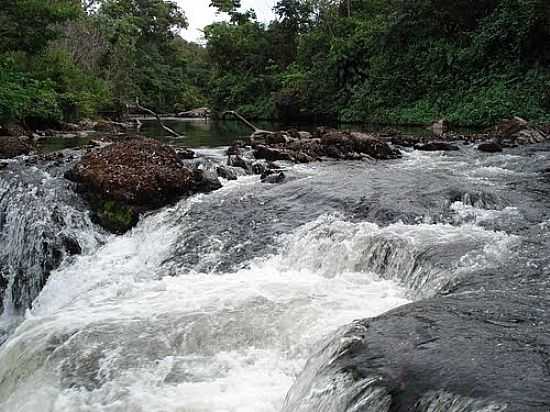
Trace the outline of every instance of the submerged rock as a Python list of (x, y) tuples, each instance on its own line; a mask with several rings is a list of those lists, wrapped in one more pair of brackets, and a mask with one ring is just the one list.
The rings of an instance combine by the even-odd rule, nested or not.
[(173, 202), (182, 196), (198, 192), (207, 192), (218, 189), (221, 185), (216, 177), (206, 175), (204, 171), (191, 169), (184, 167), (178, 154), (173, 148), (153, 140), (134, 140), (132, 141), (116, 143), (90, 152), (66, 174), (67, 178), (77, 183), (77, 190), (89, 201), (97, 222), (107, 229), (115, 233), (123, 233), (136, 224), (140, 213), (161, 207)]

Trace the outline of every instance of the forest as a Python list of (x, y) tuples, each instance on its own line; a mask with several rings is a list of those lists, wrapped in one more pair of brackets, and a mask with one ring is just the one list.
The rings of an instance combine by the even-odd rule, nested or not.
[(215, 112), (234, 109), (251, 118), (287, 121), (342, 122), (363, 122), (387, 124), (426, 124), (443, 117), (460, 126), (486, 126), (515, 114), (537, 123), (550, 120), (550, 6), (545, 0), (279, 0), (274, 7), (276, 18), (270, 23), (259, 22), (253, 9), (243, 10), (239, 1), (223, 0), (212, 1), (210, 6), (229, 16), (228, 20), (204, 27), (204, 43), (189, 43), (179, 35), (188, 24), (185, 14), (175, 1), (154, 0), (4, 0), (0, 9), (0, 122), (18, 122), (32, 128), (64, 121), (75, 122), (85, 118), (108, 117), (123, 113), (126, 105), (137, 101), (161, 113), (171, 113), (206, 106)]

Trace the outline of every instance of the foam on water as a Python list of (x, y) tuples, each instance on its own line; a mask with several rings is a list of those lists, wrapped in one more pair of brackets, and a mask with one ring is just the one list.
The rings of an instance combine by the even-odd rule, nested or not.
[[(165, 277), (161, 263), (169, 253), (178, 233), (177, 221), (194, 202), (203, 202), (203, 195), (147, 218), (129, 235), (112, 239), (93, 256), (84, 256), (54, 272), (27, 319), (0, 351), (0, 408), (12, 411), (131, 411), (170, 410), (201, 411), (274, 411), (280, 408), (286, 392), (303, 366), (315, 342), (339, 326), (359, 317), (374, 316), (407, 302), (404, 290), (391, 280), (383, 280), (373, 273), (346, 271), (330, 276), (302, 263), (293, 268), (291, 262), (296, 252), (287, 257), (278, 255), (257, 260), (239, 272), (222, 274), (180, 273), (178, 277)], [(33, 397), (27, 396), (32, 386)]]

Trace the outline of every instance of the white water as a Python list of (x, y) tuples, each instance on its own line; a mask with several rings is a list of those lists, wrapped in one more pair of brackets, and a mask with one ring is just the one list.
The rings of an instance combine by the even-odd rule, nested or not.
[[(205, 198), (199, 196), (174, 208), (149, 217), (130, 235), (113, 239), (95, 254), (61, 268), (53, 274), (26, 320), (0, 351), (0, 409), (13, 412), (56, 411), (275, 411), (280, 409), (285, 395), (317, 341), (338, 327), (360, 317), (374, 316), (407, 302), (404, 290), (391, 281), (378, 279), (373, 273), (344, 272), (329, 276), (314, 270), (302, 261), (298, 267), (292, 268), (293, 256), (274, 256), (253, 262), (250, 267), (233, 274), (181, 274), (177, 277), (164, 277), (160, 264), (169, 254), (179, 228), (170, 224), (172, 218), (185, 212), (192, 202), (201, 202)], [(231, 185), (222, 190), (229, 190), (237, 184)]]
[[(499, 265), (517, 241), (507, 233), (490, 231), (476, 225), (423, 224), (411, 225), (396, 222), (384, 228), (372, 223), (351, 223), (339, 216), (325, 215), (281, 238), (279, 253), (249, 262), (248, 267), (235, 273), (186, 273), (182, 268), (167, 268), (162, 263), (172, 255), (185, 230), (185, 214), (197, 202), (221, 201), (232, 190), (243, 191), (257, 182), (257, 178), (242, 178), (207, 196), (198, 196), (145, 218), (133, 232), (125, 236), (112, 238), (97, 252), (66, 263), (53, 274), (23, 323), (7, 343), (0, 348), (0, 411), (21, 412), (124, 412), (128, 411), (229, 412), (280, 411), (286, 393), (310, 356), (319, 349), (317, 344), (339, 327), (359, 318), (372, 317), (409, 302), (410, 291), (432, 293), (442, 287), (450, 277), (471, 270)], [(483, 221), (517, 212), (509, 208), (504, 211), (483, 211), (455, 202), (451, 209), (464, 219), (473, 214)], [(404, 166), (415, 164), (420, 161), (410, 156)], [(454, 267), (445, 266), (446, 261), (456, 262)], [(449, 161), (433, 157), (434, 163)], [(204, 259), (217, 259), (209, 253)]]

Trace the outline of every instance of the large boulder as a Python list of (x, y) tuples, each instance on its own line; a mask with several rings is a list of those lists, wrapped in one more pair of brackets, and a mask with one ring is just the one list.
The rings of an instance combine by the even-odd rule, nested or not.
[(181, 158), (173, 148), (153, 140), (146, 139), (115, 143), (90, 152), (83, 157), (66, 175), (67, 178), (77, 183), (77, 189), (89, 202), (92, 208), (95, 220), (105, 228), (115, 233), (123, 233), (136, 224), (140, 213), (167, 205), (182, 197), (197, 192), (207, 192), (222, 187), (217, 178), (206, 176), (202, 170), (192, 170), (182, 165)]
[(22, 155), (28, 154), (31, 150), (32, 146), (28, 143), (28, 139), (23, 136), (22, 137), (4, 136), (0, 136), (0, 159), (4, 159), (13, 158)]

